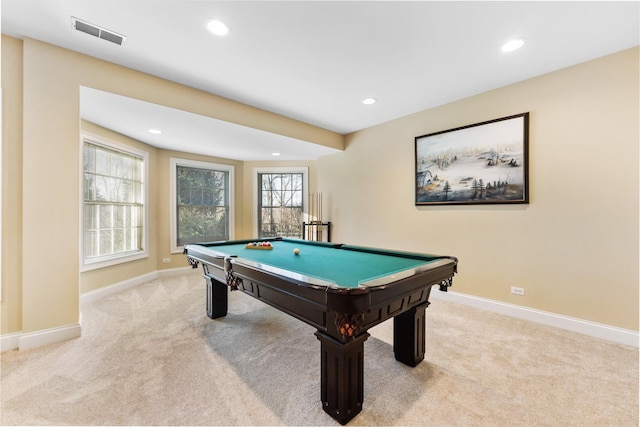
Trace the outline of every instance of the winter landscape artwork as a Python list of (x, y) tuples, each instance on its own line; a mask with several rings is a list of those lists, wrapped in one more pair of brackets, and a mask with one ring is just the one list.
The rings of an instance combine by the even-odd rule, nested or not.
[(415, 205), (454, 204), (487, 204), (528, 203), (528, 139), (529, 113), (520, 114), (421, 136), (415, 138)]

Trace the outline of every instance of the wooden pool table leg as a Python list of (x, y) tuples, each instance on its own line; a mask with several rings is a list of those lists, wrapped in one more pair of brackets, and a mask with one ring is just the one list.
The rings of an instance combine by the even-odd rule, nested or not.
[(426, 346), (426, 333), (425, 310), (430, 303), (428, 301), (412, 308), (394, 317), (394, 342), (393, 347), (396, 360), (397, 360), (409, 366), (414, 367), (421, 362), (424, 358)]
[(213, 319), (226, 316), (228, 308), (228, 286), (209, 276), (205, 275), (206, 283), (206, 311), (209, 318)]
[(364, 387), (364, 342), (369, 337), (369, 333), (365, 333), (345, 343), (339, 341), (318, 330), (315, 334), (321, 343), (321, 399), (324, 411), (326, 412), (343, 425), (347, 423), (362, 410)]

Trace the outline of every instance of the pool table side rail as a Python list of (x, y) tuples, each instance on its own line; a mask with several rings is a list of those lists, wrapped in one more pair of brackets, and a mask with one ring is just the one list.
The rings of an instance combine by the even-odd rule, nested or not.
[(372, 288), (385, 287), (392, 283), (414, 276), (447, 266), (448, 267), (453, 266), (454, 272), (457, 265), (451, 260), (447, 258), (437, 258), (423, 265), (416, 267), (403, 270), (368, 280), (359, 282), (358, 286)]
[(233, 244), (245, 244), (257, 242), (278, 242), (278, 241), (295, 243), (298, 242), (302, 244), (332, 248), (340, 248), (344, 244), (339, 243), (315, 241), (280, 237), (270, 237), (268, 238), (247, 239), (235, 240), (225, 240), (208, 242), (190, 243), (185, 244), (185, 247), (195, 245), (207, 247), (222, 246)]
[(457, 258), (453, 256), (448, 256), (414, 252), (393, 250), (389, 249), (382, 249), (345, 244), (340, 244), (339, 247), (344, 250), (349, 250), (382, 255), (393, 255), (405, 258), (427, 261), (430, 261), (440, 259), (450, 259), (457, 263)]

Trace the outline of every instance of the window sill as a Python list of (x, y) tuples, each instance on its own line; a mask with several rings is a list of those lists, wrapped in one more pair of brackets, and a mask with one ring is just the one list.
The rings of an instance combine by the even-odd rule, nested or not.
[(103, 268), (113, 266), (130, 262), (142, 259), (148, 258), (148, 254), (145, 250), (144, 252), (139, 252), (129, 255), (120, 256), (109, 258), (104, 258), (100, 260), (96, 260), (92, 262), (81, 264), (80, 272), (84, 272)]

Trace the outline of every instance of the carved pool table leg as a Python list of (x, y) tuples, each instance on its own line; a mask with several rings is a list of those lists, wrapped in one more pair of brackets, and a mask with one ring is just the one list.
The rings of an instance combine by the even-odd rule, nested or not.
[(226, 316), (228, 308), (228, 286), (214, 279), (209, 276), (205, 275), (206, 283), (206, 311), (209, 318), (213, 319)]
[(368, 332), (356, 337), (345, 343), (339, 341), (317, 330), (315, 334), (321, 343), (321, 399), (324, 410), (341, 424), (346, 424), (362, 410), (364, 378), (364, 342), (369, 336)]
[(413, 367), (420, 363), (424, 358), (426, 346), (426, 333), (425, 310), (430, 303), (428, 301), (420, 305), (414, 307), (403, 313), (394, 317), (394, 342), (393, 347), (396, 360)]

